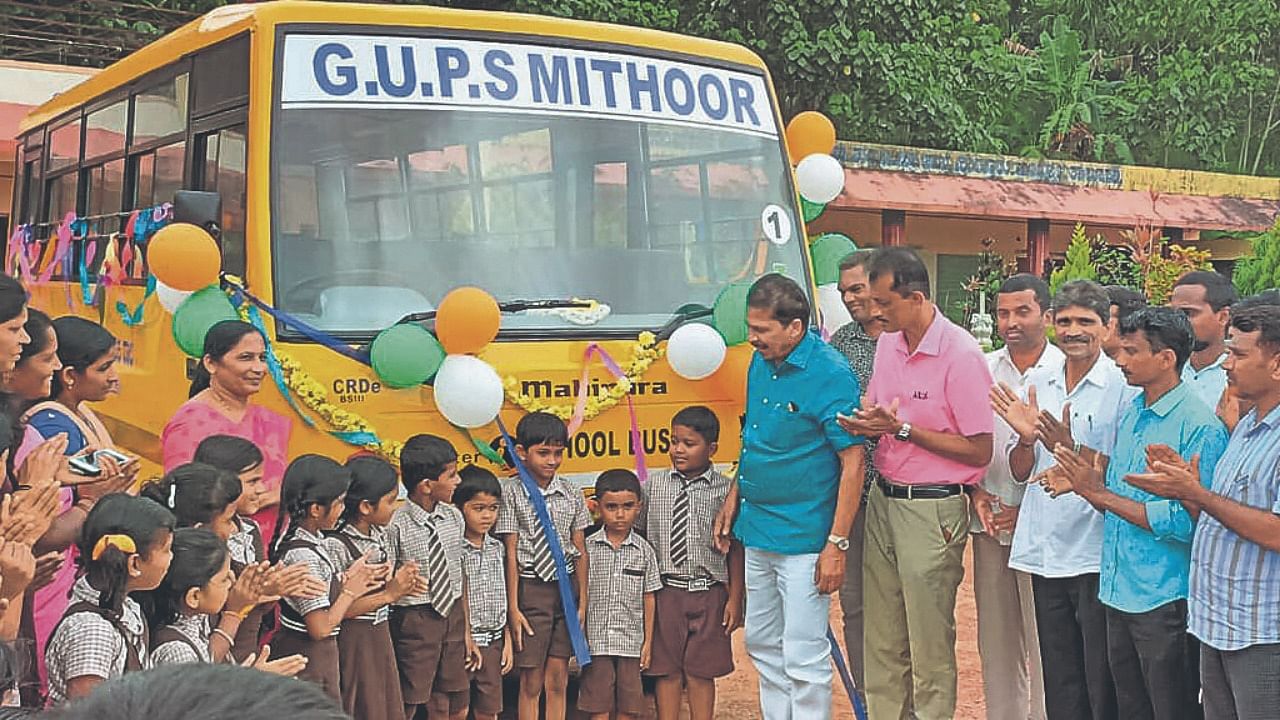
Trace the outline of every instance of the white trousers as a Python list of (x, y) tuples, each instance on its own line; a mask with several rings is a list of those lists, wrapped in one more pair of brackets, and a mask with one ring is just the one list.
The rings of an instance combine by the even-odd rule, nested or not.
[(832, 683), (831, 654), (827, 634), (831, 596), (819, 594), (814, 580), (818, 554), (782, 555), (747, 547), (745, 557), (747, 599), (745, 625), (745, 646), (759, 674), (761, 707), (764, 720), (831, 720)]

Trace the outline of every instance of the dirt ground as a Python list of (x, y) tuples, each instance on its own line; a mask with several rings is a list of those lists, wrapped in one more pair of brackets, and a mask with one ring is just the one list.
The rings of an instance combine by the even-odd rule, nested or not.
[[(965, 576), (958, 594), (956, 613), (957, 629), (956, 654), (959, 671), (958, 686), (958, 703), (955, 720), (985, 720), (986, 712), (982, 689), (982, 677), (977, 648), (976, 613), (972, 584), (972, 546), (965, 548)], [(733, 674), (718, 683), (717, 717), (738, 720), (759, 720), (761, 716), (758, 698), (757, 676), (743, 646), (743, 632), (735, 633), (734, 647), (737, 669)], [(854, 714), (837, 675), (834, 690), (834, 719), (839, 720), (851, 720)], [(514, 718), (515, 692), (514, 683), (509, 678), (506, 689), (506, 711), (502, 718)], [(843, 638), (838, 598), (833, 598), (831, 624), (837, 636)], [(570, 706), (572, 709), (576, 688), (571, 680), (570, 691)], [(571, 712), (570, 717), (583, 719), (587, 716)]]
[[(958, 686), (958, 704), (955, 716), (956, 720), (984, 720), (986, 712), (982, 689), (982, 677), (977, 648), (976, 613), (972, 585), (972, 552), (966, 547), (965, 562), (965, 577), (959, 591), (956, 610), (957, 630), (956, 652), (959, 671)], [(743, 646), (742, 632), (735, 634), (735, 655), (738, 670), (718, 684), (717, 717), (745, 720), (756, 720), (761, 717), (757, 692), (757, 676)], [(841, 720), (854, 719), (854, 714), (837, 676), (834, 692), (834, 719)], [(838, 637), (843, 638), (838, 599), (833, 599), (831, 625)]]

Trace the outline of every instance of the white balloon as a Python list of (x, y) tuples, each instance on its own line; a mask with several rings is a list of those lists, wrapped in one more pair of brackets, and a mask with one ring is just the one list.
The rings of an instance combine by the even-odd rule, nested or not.
[(181, 304), (194, 293), (189, 291), (183, 291), (172, 288), (157, 280), (155, 291), (155, 295), (162, 306), (170, 313), (174, 313)]
[(437, 408), (447, 421), (464, 428), (478, 428), (491, 423), (497, 416), (504, 402), (504, 391), (502, 382), (494, 368), (484, 361), (470, 355), (453, 354), (445, 358), (434, 380), (434, 395)]
[(679, 327), (669, 339), (666, 354), (667, 360), (672, 369), (677, 375), (690, 380), (700, 380), (716, 372), (722, 364), (726, 354), (726, 344), (721, 334), (709, 325), (698, 323), (691, 323)]
[(803, 158), (795, 169), (797, 186), (801, 196), (810, 202), (824, 204), (831, 202), (842, 193), (845, 178), (844, 169), (838, 160), (829, 154), (816, 153)]

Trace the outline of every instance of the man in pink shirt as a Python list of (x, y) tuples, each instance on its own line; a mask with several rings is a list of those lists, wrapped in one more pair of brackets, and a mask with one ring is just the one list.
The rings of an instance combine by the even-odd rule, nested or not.
[(886, 328), (878, 343), (873, 372), (862, 409), (839, 422), (851, 433), (881, 439), (874, 458), (882, 477), (868, 498), (864, 568), (865, 657), (866, 692), (870, 718), (951, 720), (956, 706), (956, 682), (954, 609), (957, 589), (963, 576), (962, 558), (969, 527), (968, 490), (979, 483), (991, 458), (994, 417), (986, 397), (993, 382), (984, 354), (970, 333), (949, 321), (931, 301), (927, 268), (910, 249), (893, 247), (878, 250), (870, 263), (872, 301)]

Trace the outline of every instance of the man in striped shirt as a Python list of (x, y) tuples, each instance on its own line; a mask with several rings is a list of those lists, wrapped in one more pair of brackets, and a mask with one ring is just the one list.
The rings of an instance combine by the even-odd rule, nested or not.
[(1254, 409), (1240, 420), (1215, 471), (1212, 489), (1200, 486), (1198, 459), (1153, 461), (1150, 473), (1130, 476), (1130, 481), (1155, 493), (1201, 509), (1192, 548), (1189, 605), (1189, 631), (1201, 641), (1200, 660), (1205, 720), (1244, 720), (1274, 717), (1280, 704), (1280, 573), (1280, 307), (1258, 306), (1233, 314), (1225, 367), (1230, 385), (1241, 399), (1254, 404)]

